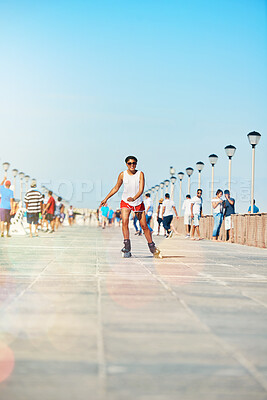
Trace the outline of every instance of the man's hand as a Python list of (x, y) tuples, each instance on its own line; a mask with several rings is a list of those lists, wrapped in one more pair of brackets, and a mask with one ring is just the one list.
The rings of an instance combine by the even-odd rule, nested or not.
[(191, 215), (191, 219), (194, 219), (194, 215), (192, 213)]
[(105, 198), (104, 200), (101, 201), (100, 206), (101, 207), (105, 206), (106, 202)]
[(134, 198), (130, 197), (126, 199), (128, 200), (126, 201), (130, 202), (134, 202), (135, 201)]

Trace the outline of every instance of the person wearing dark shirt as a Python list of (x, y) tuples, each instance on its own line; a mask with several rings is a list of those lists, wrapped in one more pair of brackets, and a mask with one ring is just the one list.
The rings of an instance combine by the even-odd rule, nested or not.
[(226, 236), (226, 240), (227, 242), (230, 238), (231, 243), (233, 240), (233, 236), (234, 230), (233, 232), (234, 227), (233, 224), (232, 215), (235, 214), (235, 199), (230, 197), (230, 193), (229, 189), (224, 191), (225, 199), (223, 203), (224, 208), (225, 226)]
[(53, 195), (53, 192), (51, 191), (48, 192), (49, 197), (48, 201), (43, 211), (43, 216), (46, 212), (46, 220), (51, 223), (50, 224), (51, 228), (50, 233), (54, 232), (55, 224), (54, 214), (55, 210), (55, 200), (52, 195)]

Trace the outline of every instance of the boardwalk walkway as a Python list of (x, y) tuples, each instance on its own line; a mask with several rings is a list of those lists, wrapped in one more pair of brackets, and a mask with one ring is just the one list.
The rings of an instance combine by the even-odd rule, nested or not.
[(76, 227), (64, 228), (55, 235), (43, 234), (38, 238), (15, 237), (2, 239), (0, 243), (1, 258), (0, 291), (0, 385), (0, 399), (5, 400), (214, 400), (267, 400), (267, 254), (265, 250), (207, 241), (195, 242), (178, 237), (168, 240), (156, 239), (165, 257), (161, 260), (152, 259), (143, 238), (133, 237), (133, 259), (121, 259), (119, 250), (122, 246), (121, 231), (115, 228)]

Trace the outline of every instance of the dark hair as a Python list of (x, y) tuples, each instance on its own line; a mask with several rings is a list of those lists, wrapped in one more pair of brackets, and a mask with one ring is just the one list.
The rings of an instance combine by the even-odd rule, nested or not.
[(199, 191), (201, 191), (201, 194), (203, 192), (201, 188), (197, 189), (197, 193)]
[(227, 188), (224, 192), (224, 194), (226, 194), (230, 195), (230, 192)]
[(150, 193), (146, 193), (146, 197), (150, 197)]
[(58, 197), (58, 201), (62, 201), (62, 198), (60, 197)]
[(165, 196), (165, 198), (170, 198), (170, 197), (169, 193), (166, 193)]
[(192, 195), (188, 194), (187, 193), (186, 198), (191, 198), (191, 196)]
[(125, 163), (126, 163), (131, 159), (133, 159), (137, 164), (138, 161), (136, 157), (134, 156), (127, 156), (125, 159)]
[(216, 196), (220, 193), (224, 194), (222, 193), (224, 192), (220, 189), (219, 188), (216, 192)]
[(48, 194), (52, 196), (53, 192), (51, 191), (49, 191)]

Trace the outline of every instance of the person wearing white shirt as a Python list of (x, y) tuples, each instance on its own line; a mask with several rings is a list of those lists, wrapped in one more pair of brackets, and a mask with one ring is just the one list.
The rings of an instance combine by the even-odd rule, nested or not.
[[(192, 198), (191, 201), (191, 216), (193, 223), (191, 235), (191, 240), (200, 240), (200, 236), (199, 223), (200, 219), (203, 214), (202, 213), (202, 206), (203, 202), (202, 197), (202, 189), (198, 189), (197, 191), (197, 195)], [(198, 237), (197, 239), (194, 236), (196, 230)]]
[(184, 223), (186, 231), (186, 235), (185, 238), (189, 238), (190, 236), (191, 217), (191, 197), (189, 193), (187, 196), (186, 194), (186, 199), (184, 200), (182, 208), (184, 211)]
[(172, 237), (173, 231), (172, 231), (170, 226), (173, 218), (173, 210), (175, 213), (177, 218), (178, 218), (178, 214), (176, 210), (175, 205), (173, 200), (170, 200), (170, 196), (169, 193), (166, 193), (165, 196), (165, 200), (164, 200), (162, 205), (163, 223), (164, 228), (166, 231), (167, 232), (166, 237)]
[(222, 224), (223, 218), (223, 201), (221, 198), (223, 194), (223, 191), (219, 188), (216, 192), (216, 197), (211, 200), (212, 202), (213, 214), (214, 220), (214, 224), (212, 238), (213, 241), (220, 241), (219, 238), (220, 229)]

